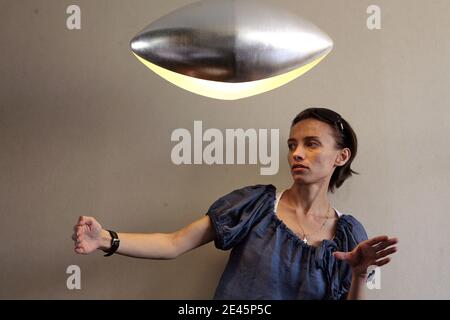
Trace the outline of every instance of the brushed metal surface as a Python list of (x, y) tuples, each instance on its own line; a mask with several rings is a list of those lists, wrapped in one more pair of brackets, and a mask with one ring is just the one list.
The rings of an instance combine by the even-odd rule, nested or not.
[(203, 0), (180, 8), (156, 20), (134, 37), (130, 44), (132, 51), (141, 58), (163, 68), (191, 77), (207, 80), (233, 83), (246, 82), (264, 79), (285, 73), (305, 65), (329, 53), (332, 49), (333, 43), (330, 37), (313, 24), (281, 8), (260, 1), (250, 0)]

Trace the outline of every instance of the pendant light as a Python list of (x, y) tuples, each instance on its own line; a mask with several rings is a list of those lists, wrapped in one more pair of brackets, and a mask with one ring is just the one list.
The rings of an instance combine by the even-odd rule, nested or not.
[(253, 96), (279, 87), (295, 79), (315, 66), (332, 50), (333, 44), (332, 40), (316, 26), (286, 10), (259, 0), (203, 0), (182, 7), (156, 20), (135, 36), (131, 41), (131, 49), (138, 60), (163, 78), (179, 87), (200, 95), (216, 99), (233, 100)]

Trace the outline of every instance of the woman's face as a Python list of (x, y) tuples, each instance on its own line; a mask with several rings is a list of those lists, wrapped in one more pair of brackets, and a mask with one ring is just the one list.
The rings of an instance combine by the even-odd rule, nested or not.
[[(289, 152), (288, 153), (288, 161), (294, 181), (303, 184), (325, 183), (327, 187), (336, 166), (341, 166), (345, 164), (350, 157), (350, 150), (347, 148), (341, 149), (337, 149), (332, 127), (326, 123), (315, 119), (306, 119), (297, 123), (291, 128), (288, 143)], [(300, 169), (292, 169), (296, 165), (302, 165), (307, 167)]]

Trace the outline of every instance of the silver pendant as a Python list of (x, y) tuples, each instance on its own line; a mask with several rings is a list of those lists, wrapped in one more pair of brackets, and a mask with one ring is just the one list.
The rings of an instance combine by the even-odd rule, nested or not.
[(305, 235), (304, 238), (302, 240), (306, 245), (307, 243), (307, 239)]

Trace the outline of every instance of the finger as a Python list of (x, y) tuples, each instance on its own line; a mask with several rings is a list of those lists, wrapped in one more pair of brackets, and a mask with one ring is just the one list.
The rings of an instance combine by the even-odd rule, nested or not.
[(75, 242), (75, 247), (82, 247), (81, 241), (77, 240)]
[(372, 246), (380, 242), (388, 240), (388, 236), (386, 235), (382, 235), (384, 236), (379, 236), (372, 238), (368, 240), (367, 239), (367, 244), (371, 245)]
[(87, 216), (80, 216), (78, 221), (78, 225), (82, 226), (83, 225), (88, 224), (86, 225), (91, 225), (93, 223), (94, 219), (93, 217)]
[(84, 239), (84, 237), (83, 236), (78, 234), (74, 234), (72, 238), (75, 242), (76, 243), (81, 243)]
[(349, 253), (343, 252), (342, 252), (336, 251), (338, 252), (334, 252), (333, 255), (336, 259), (343, 260), (347, 260), (349, 257)]
[(375, 262), (375, 265), (380, 266), (382, 266), (390, 262), (392, 260), (389, 257), (387, 258), (385, 258)]
[(82, 229), (82, 226), (78, 225), (75, 225), (73, 228), (73, 234), (76, 235), (80, 234)]
[(390, 246), (398, 243), (398, 239), (396, 238), (392, 238), (380, 243), (373, 247), (378, 251), (382, 250)]
[(381, 258), (386, 257), (386, 256), (394, 253), (398, 250), (397, 249), (396, 247), (392, 247), (381, 251), (376, 254), (376, 258), (377, 260)]
[(84, 253), (84, 249), (80, 247), (76, 247), (74, 250), (75, 252), (79, 254), (83, 254)]
[(77, 225), (75, 226), (74, 226), (73, 230), (73, 234), (79, 234), (82, 228)]

